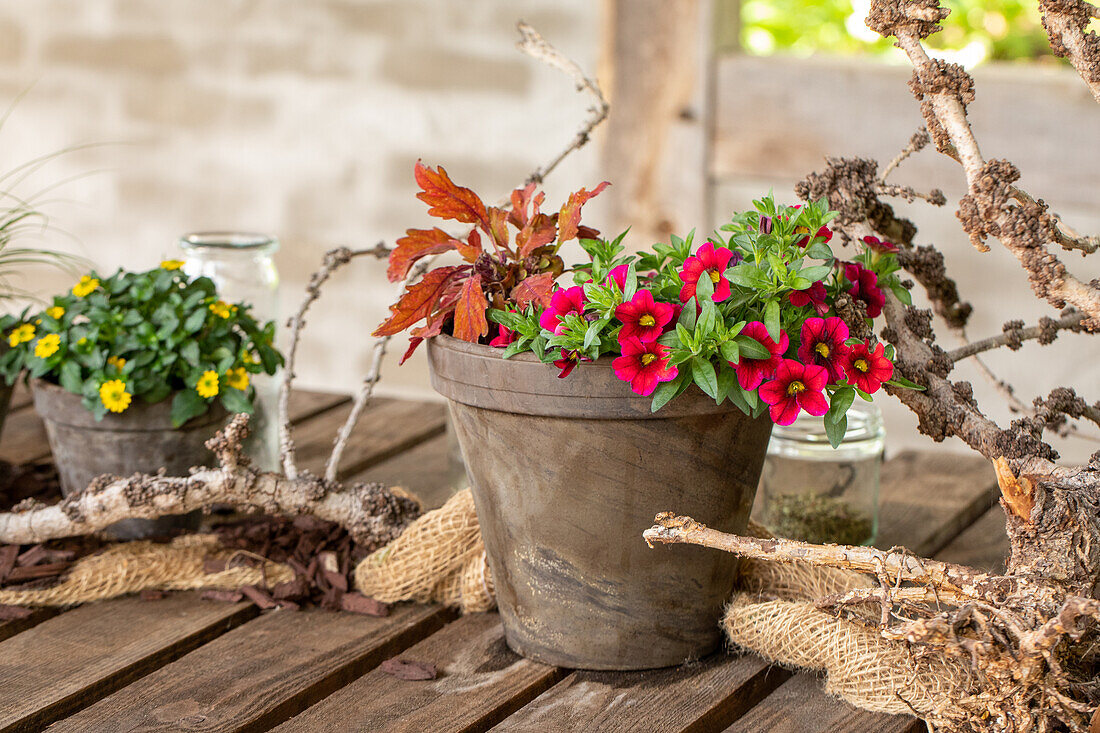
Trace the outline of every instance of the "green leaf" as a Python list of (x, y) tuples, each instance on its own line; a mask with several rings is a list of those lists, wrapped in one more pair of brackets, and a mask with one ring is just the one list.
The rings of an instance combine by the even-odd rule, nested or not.
[(207, 313), (206, 309), (200, 308), (189, 315), (184, 322), (183, 327), (187, 333), (194, 333), (200, 330), (204, 324), (206, 320)]
[(740, 357), (740, 350), (738, 344), (734, 339), (721, 344), (720, 351), (723, 357), (729, 362), (733, 364), (738, 364)]
[(846, 415), (842, 415), (838, 421), (832, 422), (826, 419), (824, 423), (826, 434), (831, 446), (835, 449), (840, 445), (843, 440), (847, 427), (847, 419)]
[(759, 342), (749, 336), (741, 335), (737, 335), (734, 340), (738, 344), (740, 356), (751, 359), (767, 359), (771, 357), (771, 352)]
[(819, 281), (828, 276), (833, 268), (827, 265), (816, 265), (803, 268), (799, 273), (799, 275), (813, 282)]
[(714, 293), (714, 284), (710, 277), (709, 271), (705, 270), (700, 275), (696, 285), (696, 289), (695, 296), (698, 302), (704, 302), (712, 300)]
[(695, 329), (697, 314), (697, 302), (694, 296), (685, 303), (677, 324), (684, 326), (689, 332)]
[(193, 389), (185, 389), (178, 392), (173, 399), (170, 415), (173, 427), (179, 428), (189, 420), (205, 413), (208, 408), (207, 402)]
[(189, 364), (196, 367), (200, 364), (201, 358), (200, 349), (198, 343), (193, 340), (189, 340), (182, 345), (179, 352), (180, 356)]
[(737, 384), (736, 379), (736, 372), (726, 364), (718, 371), (717, 384), (717, 401), (720, 403), (726, 399), (733, 391), (736, 391)]
[(230, 387), (226, 387), (222, 392), (220, 396), (220, 400), (225, 409), (231, 413), (236, 413), (253, 414), (253, 406), (246, 392)]
[(705, 358), (697, 355), (691, 362), (692, 370), (692, 377), (695, 383), (710, 397), (717, 400), (718, 396), (718, 387), (717, 376), (713, 364)]
[(676, 396), (682, 383), (686, 378), (685, 374), (681, 373), (674, 379), (668, 382), (661, 383), (653, 393), (651, 405), (651, 412), (656, 412)]
[(900, 375), (898, 375), (884, 383), (897, 387), (911, 389), (919, 391), (924, 391), (925, 387), (911, 381)]
[(774, 342), (778, 344), (780, 341), (780, 308), (778, 302), (774, 300), (769, 300), (764, 311), (764, 323), (769, 335)]
[(695, 334), (697, 339), (709, 337), (713, 333), (717, 319), (717, 309), (712, 301), (708, 299), (703, 301), (703, 306), (696, 325)]
[(831, 260), (834, 256), (830, 247), (825, 242), (816, 242), (808, 247), (805, 251), (806, 256), (814, 259), (827, 260)]
[(623, 294), (623, 300), (628, 301), (632, 299), (637, 291), (638, 281), (635, 263), (633, 261), (629, 264), (625, 280), (625, 288)]
[(825, 423), (834, 423), (845, 417), (847, 411), (853, 402), (855, 397), (855, 391), (851, 386), (845, 385), (836, 390), (831, 397), (829, 409), (825, 416)]
[(62, 363), (59, 375), (59, 381), (62, 388), (69, 392), (76, 394), (83, 394), (83, 380), (81, 374), (81, 369), (79, 363), (73, 360), (69, 360)]

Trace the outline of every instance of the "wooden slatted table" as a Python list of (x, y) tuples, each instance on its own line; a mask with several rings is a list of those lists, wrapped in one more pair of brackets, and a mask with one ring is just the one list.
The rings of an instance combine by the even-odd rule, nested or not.
[[(154, 603), (126, 597), (60, 612), (46, 609), (0, 627), (0, 731), (265, 731), (304, 733), (339, 731), (704, 731), (774, 732), (857, 731), (917, 732), (925, 728), (916, 718), (865, 713), (825, 694), (819, 678), (774, 667), (753, 656), (722, 653), (677, 668), (635, 673), (598, 673), (554, 668), (523, 659), (507, 649), (496, 613), (461, 616), (437, 606), (399, 605), (386, 619), (313, 610), (260, 612), (253, 604), (202, 602), (195, 593), (179, 593)], [(901, 454), (883, 466), (881, 546), (903, 545), (919, 553), (990, 568), (1000, 565), (1007, 549), (995, 480), (987, 462), (977, 457), (942, 452)], [(379, 399), (368, 409), (347, 448), (340, 478), (401, 483), (434, 507), (448, 496), (443, 407), (439, 404)], [(307, 468), (320, 469), (337, 428), (351, 407), (348, 396), (300, 391), (291, 403), (300, 460)], [(49, 460), (44, 431), (25, 394), (18, 391), (0, 442), (0, 458), (16, 463)], [(379, 671), (381, 662), (398, 654), (437, 665), (440, 675), (433, 681), (403, 681)]]

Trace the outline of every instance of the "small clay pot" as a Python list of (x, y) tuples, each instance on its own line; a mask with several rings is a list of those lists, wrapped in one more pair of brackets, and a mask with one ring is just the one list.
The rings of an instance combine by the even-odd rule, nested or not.
[(558, 370), (526, 353), (503, 361), (500, 350), (439, 335), (428, 343), (433, 387), (447, 399), (467, 467), (508, 646), (525, 657), (567, 668), (631, 670), (676, 665), (712, 652), (722, 643), (718, 621), (734, 586), (736, 559), (730, 554), (687, 545), (648, 548), (641, 535), (661, 510), (686, 514), (718, 530), (741, 533), (746, 528), (773, 423), (765, 416), (754, 421), (729, 404), (719, 406), (694, 387), (654, 415), (650, 398), (637, 395), (613, 374), (610, 357), (579, 365), (567, 379), (557, 379)]
[[(180, 428), (173, 428), (170, 420), (171, 398), (151, 405), (135, 398), (126, 411), (120, 414), (108, 413), (100, 422), (83, 406), (81, 397), (44, 380), (31, 380), (35, 408), (44, 421), (51, 450), (58, 468), (62, 492), (67, 495), (86, 488), (93, 479), (102, 474), (128, 476), (137, 472), (154, 473), (162, 467), (169, 476), (187, 476), (190, 467), (211, 465), (214, 458), (204, 445), (226, 422), (227, 412), (216, 402), (206, 414), (190, 421)], [(108, 533), (120, 539), (133, 539), (166, 534), (176, 529), (196, 529), (202, 513), (193, 512), (186, 515), (165, 516), (154, 520), (130, 519), (116, 523), (107, 529)]]

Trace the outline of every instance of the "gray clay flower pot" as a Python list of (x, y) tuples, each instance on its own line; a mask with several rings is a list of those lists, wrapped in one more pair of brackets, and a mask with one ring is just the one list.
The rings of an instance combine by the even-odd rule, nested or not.
[[(136, 398), (125, 412), (118, 414), (108, 413), (99, 423), (82, 404), (81, 397), (43, 380), (33, 380), (31, 384), (35, 408), (44, 421), (51, 450), (59, 471), (62, 492), (66, 495), (86, 488), (95, 477), (104, 474), (127, 476), (137, 472), (152, 473), (163, 467), (169, 476), (187, 476), (190, 467), (209, 465), (215, 460), (203, 444), (226, 423), (227, 412), (217, 403), (205, 414), (190, 421), (178, 429), (172, 427), (170, 416), (171, 399), (151, 405)], [(108, 528), (108, 533), (120, 539), (132, 539), (165, 534), (174, 529), (196, 529), (201, 515), (194, 512), (187, 515), (163, 517), (155, 520), (136, 519), (124, 520)]]
[(557, 379), (557, 370), (526, 354), (503, 361), (500, 350), (440, 336), (428, 342), (433, 387), (446, 397), (468, 470), (507, 642), (519, 654), (553, 665), (589, 669), (640, 669), (676, 665), (714, 651), (722, 643), (718, 620), (734, 586), (736, 562), (731, 554), (685, 545), (649, 549), (642, 537), (658, 511), (677, 511), (725, 532), (742, 532), (747, 525), (772, 426), (767, 416), (754, 421), (727, 403), (721, 406), (694, 388), (653, 415), (648, 397), (638, 396), (614, 376), (610, 358), (579, 365), (567, 379)]

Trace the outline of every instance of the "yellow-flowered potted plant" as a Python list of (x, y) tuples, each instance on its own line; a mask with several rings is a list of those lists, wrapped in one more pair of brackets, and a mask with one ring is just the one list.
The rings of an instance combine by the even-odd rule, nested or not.
[[(1, 318), (0, 326), (10, 349), (0, 360), (0, 372), (9, 386), (24, 372), (30, 380), (37, 409), (44, 420), (65, 493), (81, 490), (100, 474), (124, 475), (166, 469), (170, 475), (186, 475), (189, 467), (204, 464), (210, 456), (203, 444), (223, 423), (228, 413), (253, 412), (252, 374), (273, 374), (284, 359), (273, 345), (275, 323), (260, 324), (252, 317), (248, 304), (223, 302), (209, 277), (188, 278), (178, 260), (168, 260), (149, 272), (119, 271), (107, 278), (92, 272), (82, 276), (69, 292), (53, 298), (45, 310)], [(147, 534), (159, 529), (143, 522), (131, 531), (117, 531), (121, 535)]]

